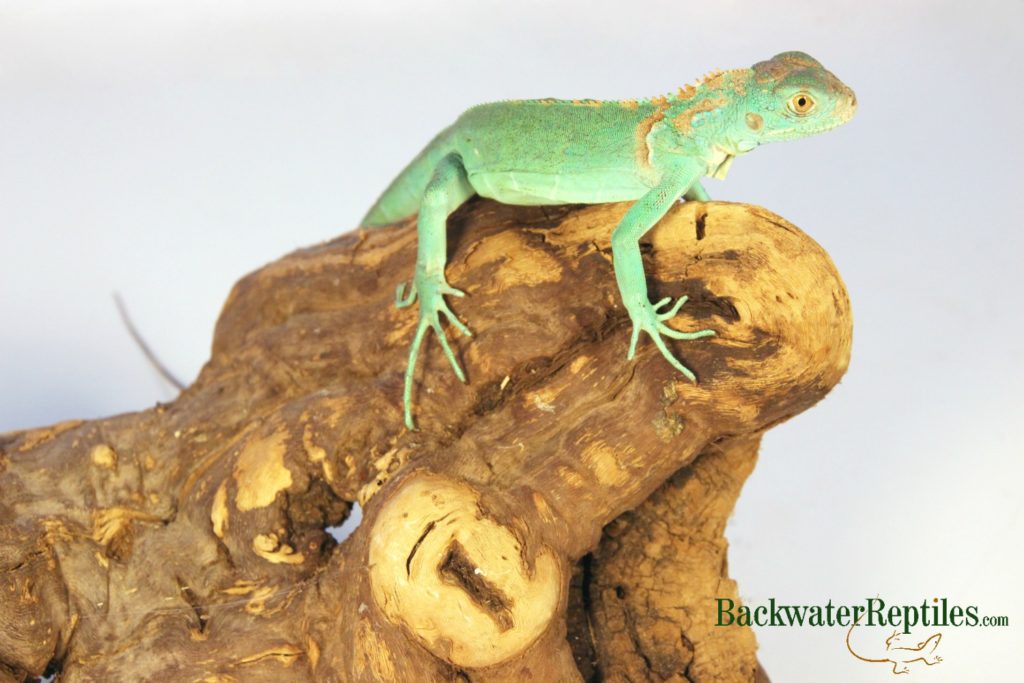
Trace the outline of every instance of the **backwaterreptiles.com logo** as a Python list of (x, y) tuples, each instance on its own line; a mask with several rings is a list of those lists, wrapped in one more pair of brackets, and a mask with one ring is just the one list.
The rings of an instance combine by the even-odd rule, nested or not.
[[(1007, 616), (981, 616), (977, 606), (951, 605), (947, 598), (926, 600), (917, 605), (887, 605), (881, 598), (867, 598), (863, 604), (835, 606), (830, 599), (825, 605), (791, 605), (778, 603), (773, 597), (768, 604), (753, 606), (739, 605), (731, 598), (716, 598), (718, 609), (717, 626), (800, 627), (846, 627), (845, 645), (850, 654), (864, 662), (891, 665), (893, 675), (910, 673), (912, 665), (935, 666), (943, 661), (937, 651), (944, 633), (936, 631), (922, 638), (909, 638), (912, 629), (924, 629), (975, 627), (1008, 627), (1009, 621)], [(872, 647), (853, 644), (854, 629), (859, 626), (893, 628), (892, 634)]]

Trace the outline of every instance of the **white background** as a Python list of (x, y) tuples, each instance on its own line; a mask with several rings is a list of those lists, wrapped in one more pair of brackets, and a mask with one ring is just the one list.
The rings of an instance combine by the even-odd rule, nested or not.
[[(118, 320), (110, 293), (120, 291), (143, 333), (172, 370), (191, 381), (206, 358), (215, 317), (234, 280), (289, 251), (351, 230), (383, 187), (422, 145), (466, 107), (485, 100), (544, 96), (622, 98), (666, 93), (711, 69), (746, 66), (784, 50), (809, 51), (855, 89), (861, 109), (852, 123), (822, 137), (766, 147), (736, 163), (727, 182), (707, 182), (712, 197), (764, 205), (805, 229), (829, 250), (848, 284), (856, 316), (853, 361), (845, 380), (822, 405), (771, 432), (729, 528), (730, 568), (748, 602), (849, 603), (871, 597), (914, 603), (936, 596), (1012, 618), (1008, 629), (943, 629), (942, 664), (899, 678), (905, 681), (1008, 681), (1019, 673), (1024, 611), (1020, 487), (1024, 477), (1021, 185), (1024, 4), (1020, 2), (638, 2), (270, 2), (0, 2), (0, 431), (144, 408), (174, 395), (149, 368)], [(762, 660), (775, 681), (885, 681), (893, 677), (883, 666), (855, 661), (845, 650), (841, 629), (758, 629)], [(865, 649), (881, 646), (882, 632), (857, 634)]]

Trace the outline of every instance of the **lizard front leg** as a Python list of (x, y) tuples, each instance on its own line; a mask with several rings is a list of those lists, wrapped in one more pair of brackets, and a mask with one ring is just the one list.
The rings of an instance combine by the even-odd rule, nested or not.
[(673, 318), (688, 298), (683, 295), (667, 312), (657, 312), (671, 302), (670, 297), (653, 304), (649, 300), (639, 243), (640, 237), (656, 224), (679, 198), (692, 189), (700, 176), (700, 170), (693, 164), (686, 164), (668, 170), (660, 183), (640, 198), (627, 212), (612, 234), (613, 261), (617, 284), (625, 306), (634, 324), (627, 359), (633, 359), (641, 330), (649, 334), (659, 350), (671, 365), (692, 381), (696, 381), (695, 374), (674, 357), (661, 336), (682, 340), (690, 340), (713, 335), (715, 331), (708, 329), (692, 332), (681, 332), (665, 325), (663, 321)]
[(444, 299), (444, 295), (465, 296), (463, 292), (452, 287), (447, 283), (444, 273), (446, 262), (446, 225), (448, 216), (475, 193), (469, 182), (461, 157), (453, 153), (443, 158), (436, 167), (424, 193), (418, 216), (417, 231), (418, 246), (415, 276), (407, 293), (403, 284), (396, 290), (396, 306), (400, 308), (409, 306), (419, 297), (419, 320), (410, 350), (405, 375), (403, 401), (405, 425), (411, 430), (415, 428), (411, 407), (412, 391), (415, 367), (419, 351), (427, 330), (431, 328), (436, 332), (446, 356), (459, 380), (465, 382), (465, 375), (453, 353), (440, 322), (440, 314), (444, 314), (449, 323), (465, 335), (472, 336), (470, 330), (451, 311)]

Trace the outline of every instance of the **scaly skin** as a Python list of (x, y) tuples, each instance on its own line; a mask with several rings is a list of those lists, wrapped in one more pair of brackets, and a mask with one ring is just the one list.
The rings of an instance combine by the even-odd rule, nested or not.
[(677, 200), (709, 201), (699, 179), (706, 175), (724, 179), (733, 159), (767, 142), (799, 138), (823, 132), (848, 121), (857, 109), (854, 93), (813, 58), (801, 52), (786, 52), (746, 69), (712, 73), (670, 96), (641, 100), (603, 101), (550, 99), (496, 102), (471, 108), (432, 141), (391, 184), (361, 222), (365, 228), (385, 225), (418, 213), (418, 266), (408, 293), (403, 285), (396, 293), (396, 306), (405, 307), (420, 299), (419, 322), (410, 351), (405, 379), (404, 404), (406, 427), (413, 429), (411, 394), (417, 354), (428, 329), (433, 327), (458, 378), (466, 380), (440, 325), (440, 313), (465, 336), (472, 333), (448, 308), (444, 295), (464, 296), (445, 280), (447, 216), (475, 193), (508, 204), (535, 205), (636, 201), (612, 233), (613, 261), (618, 288), (634, 326), (627, 358), (632, 360), (641, 331), (647, 333), (668, 362), (693, 382), (696, 376), (673, 356), (662, 336), (689, 341), (714, 334), (713, 329), (682, 333), (665, 324), (685, 302), (685, 296), (666, 310), (670, 299), (650, 303), (638, 241)]

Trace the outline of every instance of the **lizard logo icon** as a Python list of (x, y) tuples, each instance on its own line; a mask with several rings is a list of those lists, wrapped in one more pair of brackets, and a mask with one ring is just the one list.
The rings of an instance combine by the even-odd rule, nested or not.
[(846, 646), (850, 653), (859, 660), (866, 662), (891, 664), (894, 675), (911, 673), (911, 664), (921, 662), (928, 666), (933, 666), (943, 661), (941, 656), (934, 654), (942, 639), (942, 633), (936, 633), (917, 643), (904, 645), (905, 635), (896, 629), (885, 641), (885, 650), (876, 656), (868, 657), (856, 652), (851, 643), (852, 632), (858, 623), (851, 624), (846, 637)]

